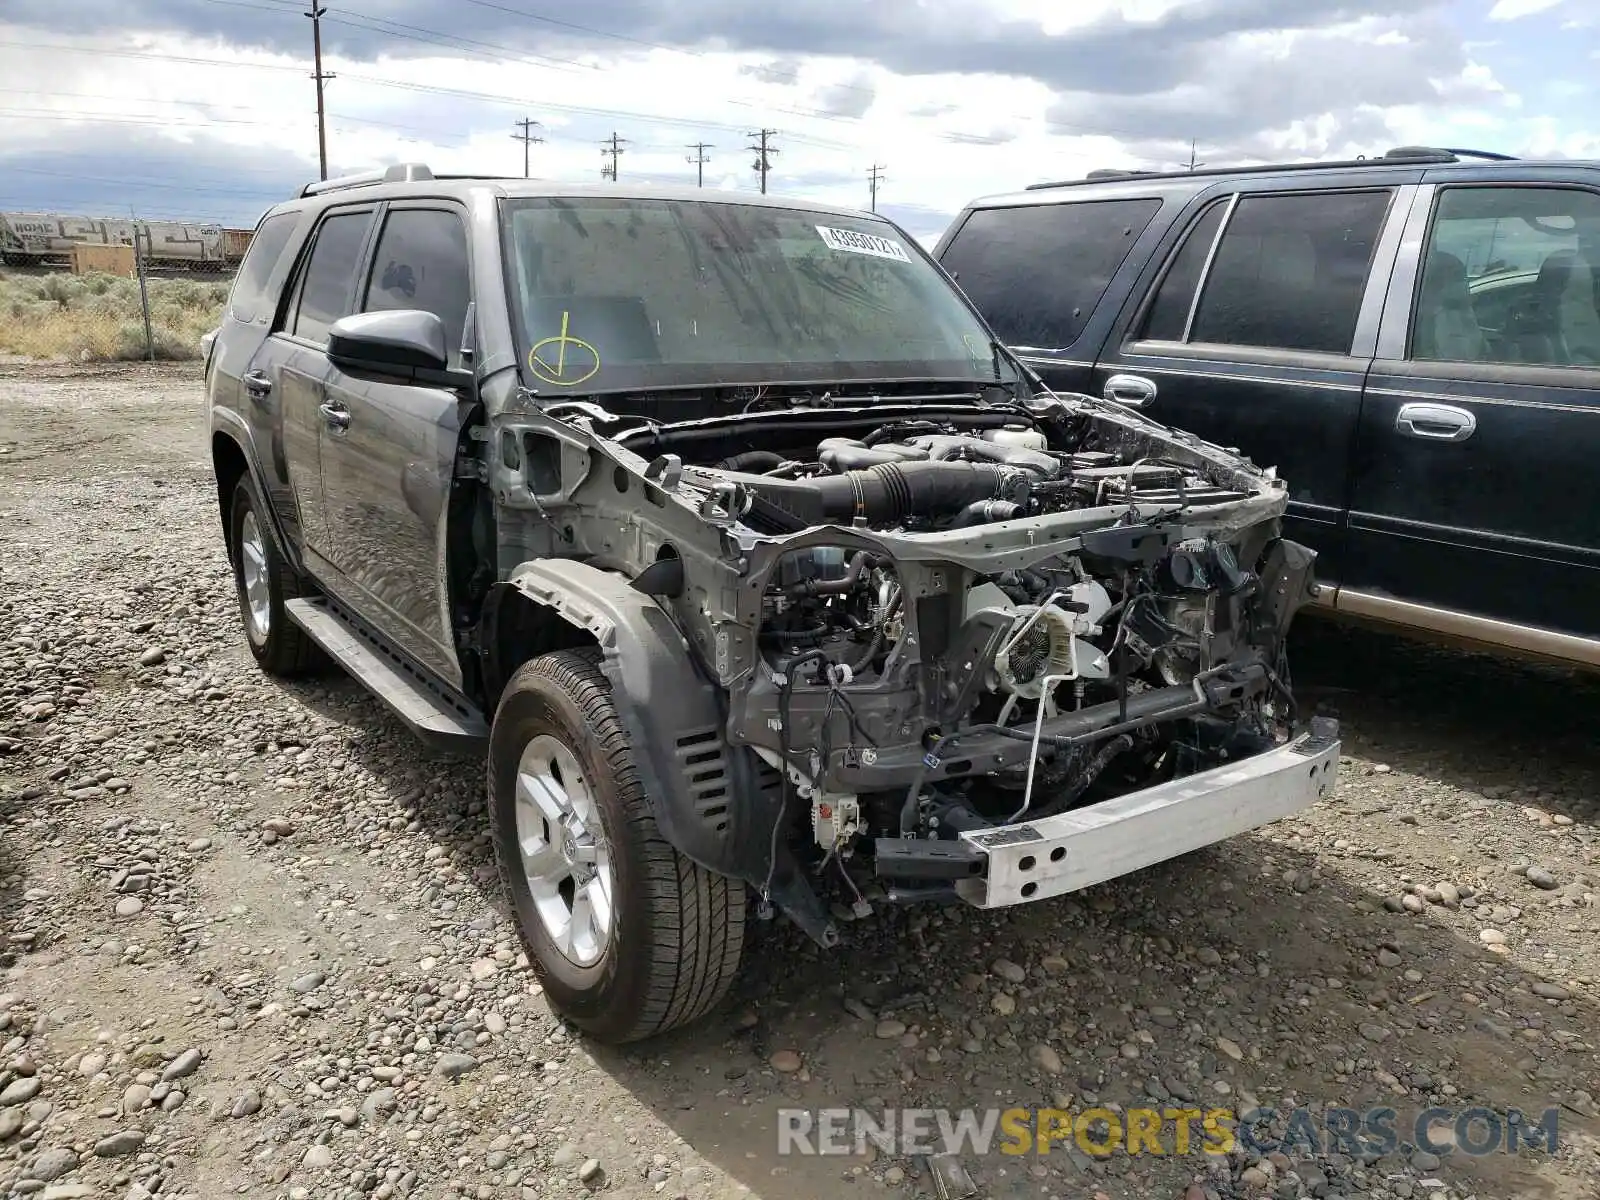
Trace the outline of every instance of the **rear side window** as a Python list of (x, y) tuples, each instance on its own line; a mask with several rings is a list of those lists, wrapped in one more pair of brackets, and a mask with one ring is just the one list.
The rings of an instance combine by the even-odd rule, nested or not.
[(318, 342), (326, 342), (328, 326), (350, 312), (354, 278), (360, 263), (361, 252), (371, 215), (370, 210), (329, 216), (320, 225), (304, 275), (297, 306), (290, 330), (295, 336)]
[(941, 262), (1005, 343), (1024, 348), (1063, 348), (1075, 342), (1130, 249), (1161, 206), (1157, 198), (1072, 202), (975, 210), (945, 249)]
[(1439, 193), (1411, 327), (1411, 357), (1419, 360), (1592, 367), (1600, 364), (1600, 195), (1576, 188), (1504, 185), (1445, 188)]
[(1227, 201), (1219, 200), (1213, 202), (1192, 226), (1160, 282), (1139, 334), (1140, 339), (1183, 341), (1192, 301), (1227, 207)]
[(1389, 190), (1342, 193), (1244, 196), (1228, 223), (1203, 288), (1189, 341), (1334, 353), (1349, 353), (1376, 242), (1392, 196)]
[(458, 365), (470, 293), (467, 241), (463, 222), (454, 212), (442, 210), (404, 209), (389, 213), (378, 241), (362, 311), (413, 309), (433, 312), (442, 320), (453, 365)]
[(235, 320), (248, 323), (268, 316), (275, 305), (266, 294), (267, 285), (275, 267), (282, 257), (300, 216), (295, 212), (284, 212), (265, 218), (255, 231), (236, 275), (229, 299), (229, 313)]

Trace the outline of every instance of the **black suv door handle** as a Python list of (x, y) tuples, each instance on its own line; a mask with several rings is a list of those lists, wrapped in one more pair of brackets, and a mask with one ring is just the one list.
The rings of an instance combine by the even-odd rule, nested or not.
[(271, 379), (263, 372), (259, 370), (252, 370), (245, 374), (241, 380), (249, 397), (257, 400), (264, 399), (270, 394), (273, 385)]
[(1150, 380), (1141, 376), (1126, 374), (1115, 374), (1106, 380), (1102, 392), (1103, 398), (1133, 408), (1142, 408), (1154, 400), (1157, 393), (1156, 385)]
[(1395, 428), (1403, 434), (1420, 439), (1453, 442), (1463, 441), (1471, 437), (1476, 427), (1475, 415), (1468, 410), (1449, 405), (1424, 403), (1407, 403), (1398, 410)]
[(341, 404), (335, 401), (323, 401), (318, 410), (330, 427), (342, 430), (348, 428), (351, 418), (349, 411)]

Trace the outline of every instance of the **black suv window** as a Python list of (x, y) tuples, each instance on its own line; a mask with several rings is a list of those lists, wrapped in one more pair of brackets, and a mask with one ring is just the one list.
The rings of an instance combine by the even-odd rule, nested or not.
[(1388, 190), (1315, 194), (1258, 195), (1242, 197), (1227, 225), (1203, 289), (1189, 340), (1195, 342), (1342, 353), (1350, 350), (1372, 256), (1392, 194)]
[(458, 366), (470, 293), (467, 239), (463, 221), (454, 212), (435, 209), (401, 209), (389, 213), (379, 237), (362, 311), (419, 309), (437, 314), (443, 322), (453, 364)]
[(1057, 203), (975, 210), (941, 254), (941, 262), (1007, 345), (1034, 348), (1062, 348), (1074, 343), (1135, 241), (1161, 206), (1157, 198)]
[(1155, 296), (1146, 313), (1139, 339), (1183, 341), (1191, 304), (1227, 206), (1227, 200), (1218, 200), (1211, 203), (1194, 223), (1160, 282)]
[(299, 212), (284, 212), (265, 218), (255, 230), (236, 276), (229, 298), (229, 311), (233, 318), (242, 322), (251, 322), (264, 315), (261, 311), (266, 300), (266, 287), (273, 270), (280, 259), (299, 220)]
[(325, 343), (328, 328), (335, 320), (349, 313), (353, 281), (360, 263), (361, 252), (371, 215), (370, 210), (332, 215), (325, 219), (317, 232), (309, 261), (304, 271), (297, 305), (289, 329), (295, 336)]
[(1511, 186), (1476, 186), (1443, 189), (1436, 205), (1411, 331), (1413, 359), (1571, 366), (1600, 364), (1600, 293), (1595, 280), (1600, 267), (1600, 195), (1574, 188)]

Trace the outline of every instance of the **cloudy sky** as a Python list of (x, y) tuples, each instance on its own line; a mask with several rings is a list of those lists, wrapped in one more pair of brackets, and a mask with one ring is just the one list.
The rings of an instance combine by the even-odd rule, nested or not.
[[(1464, 145), (1532, 156), (1600, 156), (1600, 0), (805, 0), (768, 4), (745, 0), (323, 0), (330, 174), (398, 160), (424, 160), (437, 171), (521, 174), (524, 156), (512, 123), (527, 116), (541, 123), (531, 153), (534, 176), (599, 180), (602, 138), (622, 137), (621, 178), (694, 183), (691, 143), (708, 142), (707, 187), (755, 188), (750, 132), (775, 128), (770, 190), (866, 207), (868, 168), (884, 165), (879, 208), (930, 241), (967, 198), (1104, 166), (1175, 167), (1191, 156), (1210, 164), (1379, 153), (1396, 144)], [(200, 218), (245, 225), (318, 171), (309, 21), (304, 0), (0, 0), (0, 208)]]

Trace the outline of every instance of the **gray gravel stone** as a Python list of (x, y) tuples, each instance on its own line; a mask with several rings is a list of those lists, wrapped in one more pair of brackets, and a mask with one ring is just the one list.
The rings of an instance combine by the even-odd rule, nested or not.
[(0, 1106), (11, 1106), (25, 1104), (39, 1094), (43, 1087), (43, 1080), (38, 1075), (17, 1078), (0, 1090)]
[(28, 1174), (33, 1178), (46, 1182), (53, 1182), (76, 1168), (80, 1162), (76, 1152), (69, 1148), (52, 1148), (44, 1151), (39, 1154), (28, 1169)]
[(192, 1048), (182, 1053), (170, 1063), (162, 1073), (161, 1079), (168, 1082), (182, 1079), (194, 1074), (203, 1065), (204, 1057), (200, 1049)]
[(462, 1053), (447, 1053), (440, 1058), (435, 1068), (436, 1073), (454, 1081), (467, 1073), (477, 1069), (480, 1064), (477, 1059), (470, 1055)]
[(260, 1093), (253, 1089), (248, 1089), (234, 1101), (229, 1114), (236, 1119), (241, 1119), (252, 1115), (261, 1110), (262, 1100)]
[(123, 1130), (103, 1137), (94, 1144), (94, 1153), (97, 1157), (106, 1158), (122, 1157), (136, 1152), (144, 1145), (147, 1135), (141, 1130)]
[(1031, 1047), (1028, 1052), (1029, 1061), (1041, 1070), (1050, 1075), (1057, 1075), (1062, 1073), (1064, 1067), (1058, 1053), (1048, 1045), (1040, 1043)]
[(320, 1144), (314, 1144), (307, 1149), (302, 1158), (302, 1166), (312, 1170), (322, 1170), (334, 1166), (334, 1155), (330, 1147)]
[(1017, 984), (1023, 983), (1027, 977), (1024, 967), (1008, 959), (998, 958), (991, 965), (991, 970), (994, 975), (1010, 983)]
[(398, 1099), (396, 1090), (391, 1087), (382, 1087), (374, 1090), (364, 1099), (361, 1112), (370, 1123), (385, 1119), (398, 1110)]

